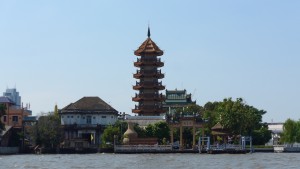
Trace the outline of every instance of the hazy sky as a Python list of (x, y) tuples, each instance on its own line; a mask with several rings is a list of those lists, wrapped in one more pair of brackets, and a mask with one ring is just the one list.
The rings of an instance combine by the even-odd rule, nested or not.
[(130, 113), (135, 104), (131, 99), (135, 92), (132, 87), (136, 80), (132, 76), (136, 69), (133, 64), (136, 57), (133, 53), (147, 37), (147, 27), (149, 22), (151, 29), (151, 37), (164, 52), (162, 59), (166, 64), (162, 69), (166, 76), (163, 81), (167, 89), (186, 89), (201, 106), (210, 101), (220, 101), (227, 97), (237, 98), (242, 97), (250, 105), (267, 111), (262, 120), (268, 122), (279, 122), (284, 121), (288, 118), (299, 119), (300, 115), (300, 10), (300, 1), (296, 0), (198, 0), (192, 1), (172, 0), (168, 1), (114, 0), (101, 1), (97, 0), (81, 0), (17, 1), (0, 1), (0, 66), (1, 70), (0, 89), (1, 95), (7, 87), (11, 88), (16, 86), (24, 103), (30, 103), (34, 114), (52, 111), (56, 103), (61, 108), (85, 96), (98, 96), (121, 112)]

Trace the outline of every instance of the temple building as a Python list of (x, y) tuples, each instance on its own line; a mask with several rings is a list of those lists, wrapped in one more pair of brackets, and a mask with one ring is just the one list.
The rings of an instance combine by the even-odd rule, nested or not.
[(164, 66), (164, 64), (158, 57), (163, 55), (163, 52), (155, 43), (150, 37), (150, 30), (148, 27), (148, 37), (142, 44), (134, 53), (138, 57), (136, 62), (134, 62), (134, 66), (139, 68), (133, 76), (134, 78), (139, 79), (133, 87), (133, 89), (138, 91), (135, 96), (131, 99), (139, 104), (131, 111), (141, 116), (160, 116), (165, 111), (163, 108), (162, 103), (165, 99), (164, 95), (159, 92), (160, 90), (164, 90), (165, 88), (159, 80), (160, 79), (164, 78), (164, 75), (159, 68)]
[(192, 97), (191, 93), (189, 94), (187, 94), (186, 90), (180, 90), (174, 89), (176, 90), (166, 90), (166, 98), (164, 102), (163, 103), (163, 107), (168, 110), (167, 111), (168, 114), (173, 114), (176, 110), (178, 108), (183, 108), (191, 104), (196, 104), (196, 101), (192, 101)]

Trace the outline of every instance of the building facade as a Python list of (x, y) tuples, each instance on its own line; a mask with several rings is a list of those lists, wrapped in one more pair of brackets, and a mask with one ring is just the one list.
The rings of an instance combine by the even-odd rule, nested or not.
[(15, 105), (15, 102), (10, 99), (11, 98), (5, 97), (0, 97), (0, 104), (4, 104), (6, 107), (6, 115), (4, 115), (1, 119), (1, 120), (4, 124), (8, 126), (12, 126), (14, 128), (22, 128), (23, 122), (24, 117), (30, 116), (32, 112), (26, 108), (20, 108), (20, 107)]
[(17, 108), (21, 108), (21, 96), (19, 96), (19, 92), (17, 92), (16, 88), (11, 88), (13, 89), (6, 89), (6, 90), (3, 94), (4, 97), (7, 97), (14, 102), (14, 103)]
[(136, 62), (134, 62), (134, 66), (138, 68), (137, 72), (132, 76), (138, 80), (133, 87), (133, 89), (139, 92), (131, 99), (139, 104), (131, 111), (141, 116), (158, 116), (164, 112), (162, 104), (165, 98), (159, 91), (165, 89), (165, 87), (159, 79), (164, 78), (164, 75), (159, 68), (164, 66), (164, 64), (158, 57), (163, 55), (163, 51), (159, 49), (159, 48), (155, 43), (150, 37), (150, 30), (148, 27), (148, 37), (142, 44), (134, 53), (138, 57)]
[(61, 119), (61, 124), (63, 129), (64, 139), (63, 148), (75, 148), (94, 147), (98, 147), (101, 143), (101, 135), (105, 127), (105, 126), (114, 124), (117, 121), (118, 113), (117, 111), (101, 99), (98, 97), (84, 97), (74, 103), (68, 105), (59, 111)]
[(184, 90), (180, 90), (174, 89), (176, 90), (166, 90), (166, 99), (163, 104), (163, 107), (168, 111), (165, 111), (169, 114), (172, 114), (176, 112), (176, 109), (181, 108), (183, 108), (191, 104), (196, 104), (196, 101), (192, 101), (192, 96), (191, 94), (187, 94), (187, 92), (184, 88)]

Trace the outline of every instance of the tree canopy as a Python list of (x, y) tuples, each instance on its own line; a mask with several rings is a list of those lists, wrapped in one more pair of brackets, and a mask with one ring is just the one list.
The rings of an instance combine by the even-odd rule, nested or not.
[(287, 143), (291, 143), (300, 142), (300, 120), (296, 121), (295, 121), (291, 119), (287, 119), (283, 125), (283, 132), (281, 136), (281, 142)]
[(247, 105), (243, 100), (242, 98), (237, 98), (235, 102), (230, 98), (226, 99), (224, 99), (222, 103), (221, 101), (218, 106), (219, 117), (219, 121), (221, 125), (228, 129), (234, 134), (250, 135), (252, 131), (260, 128), (261, 126), (262, 119), (262, 115), (266, 113), (264, 110), (259, 110), (256, 108), (252, 106)]
[(6, 106), (4, 104), (0, 104), (0, 135), (5, 128), (5, 125), (3, 124), (1, 120), (2, 116), (4, 116), (6, 113)]
[(232, 100), (232, 98), (226, 98), (220, 102), (208, 102), (204, 105), (203, 110), (203, 119), (206, 119), (205, 130), (206, 134), (211, 133), (211, 129), (215, 124), (219, 123), (225, 128), (233, 135), (248, 135), (253, 137), (253, 144), (263, 144), (267, 142), (271, 137), (271, 133), (268, 129), (268, 126), (262, 122), (262, 117), (266, 112), (266, 111), (258, 109), (245, 103), (242, 98), (237, 98), (236, 100)]
[(36, 144), (42, 145), (45, 147), (50, 148), (54, 148), (59, 145), (62, 136), (61, 132), (60, 123), (60, 119), (58, 115), (59, 114), (49, 113), (48, 115), (39, 117), (38, 122), (32, 127), (30, 132), (32, 137), (36, 140)]

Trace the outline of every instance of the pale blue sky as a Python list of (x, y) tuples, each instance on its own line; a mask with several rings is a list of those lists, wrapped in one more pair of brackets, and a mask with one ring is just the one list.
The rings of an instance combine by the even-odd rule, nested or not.
[(151, 37), (165, 53), (162, 58), (166, 65), (161, 69), (166, 75), (163, 82), (169, 90), (174, 89), (187, 89), (200, 106), (209, 101), (219, 101), (226, 97), (243, 97), (247, 103), (268, 112), (263, 119), (267, 122), (280, 122), (289, 118), (300, 119), (300, 104), (299, 100), (300, 90), (300, 1), (283, 0), (197, 0), (193, 1), (167, 0), (162, 1), (118, 0), (96, 1), (89, 0), (83, 1), (68, 0), (30, 1), (0, 1), (0, 62), (1, 72), (0, 89), (1, 93), (8, 87), (16, 86), (22, 97), (22, 102), (26, 103), (30, 102), (34, 114), (53, 110), (55, 103), (61, 108), (85, 96), (98, 96), (110, 104), (119, 111), (130, 113), (135, 103), (130, 100), (135, 92), (132, 88), (135, 81), (132, 76), (136, 69), (132, 64), (136, 57), (133, 52), (146, 38), (148, 22), (151, 28)]

